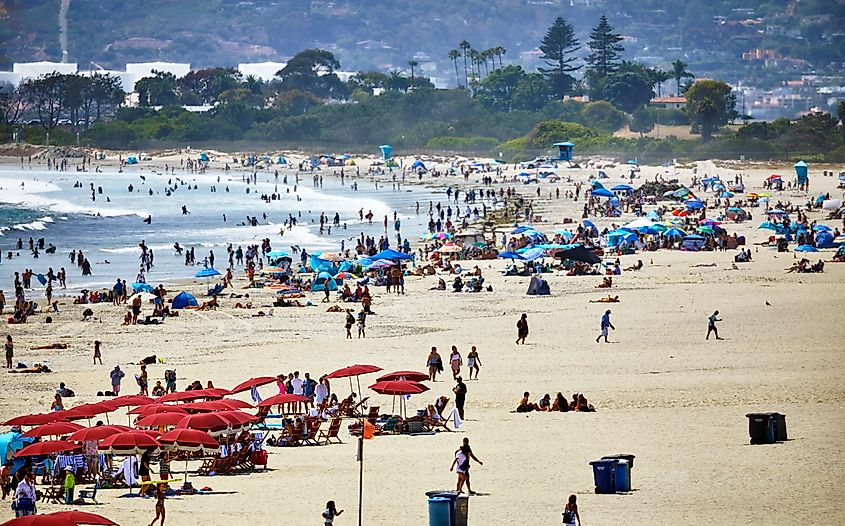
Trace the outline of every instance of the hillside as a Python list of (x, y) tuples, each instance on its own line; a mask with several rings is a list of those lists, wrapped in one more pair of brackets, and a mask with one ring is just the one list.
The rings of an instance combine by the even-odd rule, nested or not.
[[(479, 49), (502, 45), (507, 51), (505, 61), (519, 59), (526, 64), (536, 63), (535, 47), (554, 17), (563, 16), (573, 24), (582, 43), (603, 12), (626, 38), (626, 58), (666, 67), (673, 59), (684, 58), (698, 74), (730, 79), (743, 75), (766, 76), (753, 71), (762, 65), (741, 55), (757, 48), (771, 49), (784, 62), (768, 74), (788, 74), (793, 70), (841, 71), (845, 56), (845, 0), (706, 0), (690, 0), (681, 4), (668, 0), (472, 0), (445, 3), (433, 0), (240, 1), (236, 0), (128, 0), (120, 3), (97, 0), (64, 0), (68, 3), (68, 61), (78, 62), (81, 68), (121, 68), (125, 62), (158, 60), (188, 62), (197, 67), (228, 65), (249, 61), (282, 60), (307, 47), (320, 47), (334, 51), (346, 70), (405, 68), (409, 59), (417, 59), (424, 73), (448, 80), (452, 65), (445, 54), (464, 39)], [(60, 60), (62, 52), (59, 42), (59, 0), (0, 0), (0, 59), (7, 65), (13, 61)]]

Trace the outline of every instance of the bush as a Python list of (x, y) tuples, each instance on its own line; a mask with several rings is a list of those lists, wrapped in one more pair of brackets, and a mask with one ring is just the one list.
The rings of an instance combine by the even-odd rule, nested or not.
[(655, 108), (650, 111), (652, 111), (656, 119), (660, 124), (669, 126), (674, 125), (689, 125), (689, 120), (686, 114), (683, 110), (671, 108)]
[(499, 143), (496, 139), (489, 137), (473, 136), (469, 137), (451, 136), (437, 136), (428, 141), (426, 147), (430, 149), (456, 151), (465, 151), (486, 152), (491, 150)]
[(592, 128), (596, 128), (603, 131), (611, 133), (623, 127), (627, 122), (628, 118), (625, 113), (617, 109), (607, 101), (599, 101), (586, 104), (581, 110), (578, 122), (583, 125)]
[(527, 146), (530, 148), (548, 148), (553, 144), (557, 142), (568, 141), (575, 143), (579, 142), (592, 141), (600, 135), (600, 132), (590, 129), (580, 124), (567, 122), (549, 120), (551, 121), (544, 121), (536, 125), (529, 134)]

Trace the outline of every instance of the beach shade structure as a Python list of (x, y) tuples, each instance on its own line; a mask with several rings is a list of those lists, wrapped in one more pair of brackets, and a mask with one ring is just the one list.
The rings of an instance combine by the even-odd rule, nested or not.
[(183, 309), (189, 306), (198, 306), (198, 302), (194, 296), (184, 291), (182, 291), (173, 298), (172, 303), (172, 307), (175, 309)]
[(688, 208), (694, 210), (696, 210), (704, 208), (704, 203), (698, 199), (689, 199), (685, 201), (684, 200), (684, 205)]
[(0, 526), (76, 526), (79, 524), (65, 517), (55, 517), (50, 514), (38, 514), (36, 515), (22, 516), (0, 523)]
[(597, 225), (593, 222), (589, 220), (583, 220), (582, 223), (582, 227), (586, 229), (590, 230), (597, 234), (598, 233), (598, 229)]
[(345, 271), (341, 271), (334, 275), (332, 279), (343, 281), (341, 280), (353, 279), (357, 279), (357, 276), (349, 272)]
[[(206, 455), (216, 454), (220, 445), (216, 438), (204, 431), (196, 429), (179, 428), (168, 432), (159, 437), (159, 441), (162, 445), (164, 449), (172, 451), (184, 451), (194, 453), (200, 452)], [(185, 456), (185, 468), (184, 481), (187, 481), (188, 469), (188, 461), (191, 456)]]
[(157, 427), (174, 426), (186, 416), (179, 413), (158, 413), (141, 418), (135, 423), (136, 427)]
[(768, 181), (780, 181), (782, 180), (782, 176), (778, 174), (772, 174), (765, 179)]
[(421, 160), (418, 159), (413, 162), (411, 167), (415, 170), (419, 169), (426, 170), (426, 166), (425, 165)]
[(603, 188), (599, 188), (597, 189), (593, 189), (591, 193), (591, 196), (605, 197), (610, 198), (615, 197), (615, 194), (609, 190)]
[(219, 276), (222, 274), (212, 267), (205, 267), (199, 271), (195, 274), (195, 278), (206, 278), (206, 285), (208, 285), (210, 277)]
[(453, 244), (447, 244), (435, 250), (440, 253), (458, 253), (462, 251), (462, 249), (460, 246)]
[(587, 263), (591, 265), (596, 264), (601, 262), (601, 259), (591, 251), (587, 249), (582, 245), (578, 244), (572, 248), (564, 250), (558, 250), (554, 252), (553, 257), (560, 259), (565, 259), (575, 261), (579, 261)]
[(324, 261), (335, 262), (340, 262), (345, 260), (344, 256), (338, 253), (334, 252), (325, 252), (319, 255), (319, 259)]
[(556, 229), (552, 231), (554, 232), (553, 233), (561, 235), (565, 240), (568, 240), (575, 236), (574, 235), (574, 234), (568, 230), (564, 229)]
[[(400, 413), (406, 404), (403, 403), (405, 395), (419, 394), (429, 390), (429, 388), (417, 382), (406, 380), (389, 380), (385, 381), (380, 381), (368, 387), (379, 394), (392, 395), (395, 409), (395, 397), (400, 395)], [(406, 414), (406, 409), (404, 412)]]
[(69, 422), (54, 422), (37, 426), (26, 432), (21, 436), (29, 438), (38, 438), (48, 436), (65, 436), (84, 428), (81, 425)]
[(715, 233), (714, 229), (710, 226), (701, 226), (697, 228), (697, 232), (704, 234), (711, 234), (711, 235)]
[(383, 161), (387, 161), (391, 159), (393, 150), (391, 145), (383, 144), (385, 145), (380, 145), (379, 148), (381, 152)]
[(415, 371), (396, 371), (380, 376), (382, 377), (377, 378), (377, 382), (380, 382), (394, 380), (402, 380), (418, 382), (430, 380), (429, 374)]
[(235, 429), (246, 427), (258, 420), (258, 417), (238, 410), (230, 410), (228, 411), (221, 411), (214, 413), (226, 419), (230, 424), (230, 428)]
[(19, 458), (31, 456), (42, 456), (73, 451), (78, 449), (82, 446), (66, 441), (56, 440), (58, 441), (46, 441), (36, 442), (25, 447), (15, 453), (15, 458)]
[(143, 395), (124, 395), (99, 403), (107, 403), (115, 408), (131, 406), (142, 406), (156, 403), (156, 399)]
[(237, 400), (217, 399), (219, 400), (211, 400), (200, 402), (194, 402), (182, 404), (179, 406), (188, 411), (193, 413), (198, 412), (228, 411), (237, 409), (252, 408), (251, 404)]
[(396, 265), (393, 261), (383, 259), (384, 260), (378, 260), (373, 262), (366, 267), (369, 269), (380, 269), (392, 267)]
[(524, 232), (535, 231), (534, 227), (530, 225), (523, 225), (517, 227), (510, 232), (510, 234), (514, 235), (524, 233)]
[(128, 303), (132, 303), (136, 297), (140, 297), (143, 303), (148, 303), (153, 301), (156, 297), (155, 295), (149, 292), (137, 292), (128, 298)]
[(160, 403), (178, 401), (183, 401), (203, 399), (214, 399), (221, 398), (230, 392), (224, 389), (210, 388), (211, 389), (206, 389), (169, 393), (160, 397), (157, 401)]
[(574, 145), (572, 142), (559, 142), (552, 145), (558, 149), (558, 156), (550, 160), (557, 161), (571, 161), (573, 157), (573, 153)]
[(808, 245), (804, 244), (806, 245), (801, 245), (797, 246), (794, 250), (796, 252), (818, 252), (819, 250), (815, 247), (811, 245)]
[(831, 228), (823, 224), (817, 224), (812, 227), (813, 232), (814, 231), (831, 231)]
[(403, 253), (395, 250), (387, 249), (370, 256), (370, 258), (375, 261), (378, 260), (389, 260), (394, 261), (403, 260), (407, 260), (414, 259), (412, 255)]
[(117, 408), (112, 405), (110, 400), (104, 400), (100, 402), (80, 405), (63, 412), (64, 416), (68, 420), (72, 420), (89, 419), (102, 414), (106, 414), (115, 410)]
[(154, 414), (169, 412), (176, 412), (185, 415), (188, 413), (183, 409), (182, 409), (177, 405), (159, 404), (158, 403), (144, 406), (140, 406), (129, 411), (127, 413), (137, 415), (140, 417), (148, 416)]
[(725, 191), (720, 194), (721, 199), (722, 198), (731, 198), (735, 196), (735, 194), (729, 191)]
[(545, 249), (538, 247), (533, 247), (523, 252), (522, 255), (524, 261), (530, 262), (545, 256)]
[(149, 293), (153, 293), (153, 288), (150, 284), (144, 283), (133, 283), (131, 286), (134, 293), (144, 292)]
[(276, 382), (277, 378), (268, 376), (264, 376), (262, 377), (254, 377), (239, 384), (230, 390), (230, 394), (235, 394), (251, 390), (254, 387), (258, 387), (272, 383)]
[(613, 191), (618, 191), (631, 192), (635, 190), (632, 186), (625, 184), (619, 184), (614, 186), (610, 189)]
[(103, 516), (92, 513), (76, 510), (71, 510), (67, 511), (54, 512), (45, 516), (50, 517), (59, 518), (63, 520), (69, 520), (73, 523), (79, 525), (112, 526), (118, 526), (117, 523)]
[(285, 257), (290, 257), (290, 256), (289, 252), (282, 250), (273, 250), (271, 251), (266, 253), (266, 256), (272, 259), (284, 258)]
[(141, 454), (150, 449), (158, 449), (161, 445), (157, 439), (152, 436), (148, 433), (138, 430), (134, 430), (126, 432), (118, 433), (110, 436), (102, 440), (98, 446), (98, 450), (108, 453), (122, 455)]
[(434, 239), (443, 240), (451, 239), (452, 237), (451, 233), (445, 232), (438, 232), (432, 235), (433, 240)]
[(774, 231), (778, 231), (780, 229), (779, 225), (769, 221), (765, 221), (760, 224), (757, 228), (760, 229), (766, 229)]
[(498, 253), (497, 258), (510, 259), (524, 261), (524, 259), (522, 255), (518, 253), (511, 251), (503, 251)]
[(358, 385), (358, 393), (361, 394), (360, 385), (360, 375), (369, 374), (381, 371), (382, 368), (374, 365), (356, 364), (331, 372), (326, 377), (330, 379), (348, 377), (350, 385), (350, 389), (352, 392), (352, 377), (356, 377)]
[(327, 289), (330, 291), (334, 291), (338, 289), (338, 284), (328, 272), (324, 271), (319, 273), (312, 283), (310, 291), (315, 292), (323, 291)]
[(100, 441), (112, 435), (123, 432), (131, 431), (132, 428), (120, 425), (103, 425), (80, 429), (67, 437), (68, 441), (76, 442), (95, 441)]
[(259, 407), (270, 407), (276, 405), (280, 405), (283, 409), (285, 404), (290, 404), (310, 401), (310, 398), (302, 395), (297, 395), (290, 393), (281, 393), (261, 401), (256, 405)]
[[(604, 185), (597, 180), (593, 180), (590, 182), (592, 190), (600, 189), (604, 189)], [(604, 172), (599, 172), (602, 173)]]
[(176, 429), (196, 429), (208, 432), (211, 436), (218, 436), (227, 433), (230, 427), (230, 421), (222, 417), (217, 413), (200, 413), (183, 417), (181, 421), (176, 424)]
[(668, 229), (662, 233), (663, 236), (668, 237), (682, 237), (686, 236), (686, 232), (678, 228), (672, 228)]
[(58, 412), (52, 412), (50, 413), (41, 413), (17, 416), (2, 423), (3, 425), (14, 426), (35, 426), (42, 425), (53, 422), (67, 420)]

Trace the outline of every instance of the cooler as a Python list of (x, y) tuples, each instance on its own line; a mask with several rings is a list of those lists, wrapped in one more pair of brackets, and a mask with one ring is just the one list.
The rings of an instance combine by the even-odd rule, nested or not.
[(615, 473), (616, 467), (619, 462), (619, 459), (602, 459), (604, 460), (591, 461), (590, 464), (593, 468), (595, 487), (595, 493), (600, 494), (609, 494), (615, 492)]

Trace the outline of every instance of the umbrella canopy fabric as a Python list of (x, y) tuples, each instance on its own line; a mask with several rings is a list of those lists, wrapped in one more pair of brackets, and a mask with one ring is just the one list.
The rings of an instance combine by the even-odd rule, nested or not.
[(796, 252), (818, 252), (817, 248), (811, 245), (799, 245), (793, 250)]
[(156, 400), (150, 397), (142, 395), (124, 395), (113, 399), (101, 402), (98, 404), (104, 404), (106, 402), (116, 408), (131, 406), (142, 406), (152, 404), (156, 402)]
[(266, 407), (283, 404), (301, 402), (310, 401), (310, 398), (305, 396), (285, 393), (281, 393), (270, 397), (258, 403), (258, 407)]
[(27, 432), (23, 433), (22, 437), (33, 438), (38, 438), (46, 436), (62, 436), (67, 435), (84, 428), (81, 425), (69, 422), (54, 422), (35, 427)]
[(187, 391), (176, 392), (167, 394), (159, 398), (157, 402), (164, 403), (162, 402), (182, 401), (193, 400), (205, 398), (209, 399), (222, 398), (224, 394), (228, 394), (229, 390), (213, 388), (211, 389), (206, 389)]
[(96, 441), (102, 440), (114, 434), (130, 431), (133, 429), (129, 427), (120, 425), (105, 425), (87, 428), (83, 428), (67, 437), (67, 440), (73, 442)]
[(610, 189), (613, 191), (632, 191), (635, 189), (631, 186), (626, 184), (619, 184), (614, 186)]
[(87, 512), (75, 510), (69, 510), (48, 514), (49, 517), (53, 517), (70, 520), (72, 522), (78, 525), (117, 526), (117, 523), (103, 516)]
[(289, 253), (283, 250), (273, 250), (269, 252), (266, 255), (271, 258), (276, 258), (289, 257), (290, 255)]
[(684, 237), (686, 234), (686, 232), (678, 228), (670, 228), (663, 232), (662, 235), (666, 237)]
[(65, 517), (55, 517), (54, 514), (41, 514), (37, 515), (33, 515), (17, 517), (2, 523), (0, 526), (77, 526), (77, 523)]
[(213, 400), (182, 404), (181, 407), (188, 411), (199, 412), (225, 411), (245, 409), (253, 409), (252, 405), (241, 400), (233, 399), (221, 399), (217, 400)]
[(523, 225), (517, 227), (509, 233), (513, 235), (531, 231), (535, 231), (534, 227), (530, 225)]
[(239, 384), (229, 391), (230, 394), (234, 394), (251, 390), (253, 387), (257, 387), (275, 382), (277, 379), (276, 377), (266, 376), (261, 377), (254, 377)]
[(232, 428), (241, 427), (256, 421), (257, 419), (256, 415), (251, 415), (242, 411), (236, 410), (232, 410), (228, 411), (222, 411), (214, 413), (229, 421)]
[(140, 454), (150, 449), (160, 448), (161, 444), (154, 437), (147, 433), (136, 430), (114, 434), (102, 440), (98, 447), (99, 450), (115, 454)]
[(391, 249), (387, 249), (377, 253), (370, 257), (374, 260), (378, 260), (383, 259), (395, 261), (396, 260), (410, 260), (414, 256), (400, 252)]
[(131, 286), (134, 293), (153, 293), (153, 288), (150, 284), (144, 283), (133, 283)]
[(63, 415), (58, 414), (61, 412), (51, 412), (53, 413), (39, 414), (34, 414), (18, 416), (3, 422), (3, 425), (14, 426), (34, 426), (46, 424), (52, 422), (66, 420)]
[(376, 380), (379, 382), (393, 380), (403, 380), (419, 382), (426, 381), (430, 379), (429, 375), (426, 373), (414, 371), (397, 371), (383, 375)]
[(394, 261), (386, 260), (378, 260), (369, 265), (368, 268), (373, 269), (387, 268), (395, 265)]
[(69, 420), (89, 419), (101, 414), (107, 413), (115, 410), (116, 408), (111, 405), (110, 401), (104, 401), (96, 403), (79, 405), (63, 412), (64, 417)]
[(173, 412), (179, 413), (183, 415), (187, 415), (187, 411), (176, 405), (158, 404), (152, 404), (145, 406), (140, 406), (127, 412), (130, 414), (136, 414), (142, 417), (160, 413)]
[(497, 257), (502, 258), (520, 260), (524, 260), (523, 256), (522, 255), (515, 252), (509, 251), (501, 251), (497, 256)]
[(185, 415), (178, 413), (158, 413), (141, 418), (134, 424), (138, 427), (151, 427), (170, 426), (174, 426), (183, 419)]
[(181, 421), (176, 424), (176, 428), (197, 429), (209, 432), (212, 435), (221, 433), (229, 429), (230, 425), (230, 421), (224, 418), (217, 413), (200, 413), (183, 417)]
[(603, 188), (599, 188), (597, 189), (593, 189), (591, 193), (592, 196), (605, 197), (615, 197), (615, 194), (609, 190)]
[(182, 428), (173, 430), (160, 436), (159, 440), (166, 449), (170, 449), (193, 452), (201, 451), (207, 454), (216, 452), (219, 446), (218, 441), (208, 433), (203, 430)]
[(386, 381), (380, 381), (368, 387), (380, 394), (395, 395), (418, 394), (429, 390), (429, 388), (417, 382), (405, 380), (390, 380)]
[(72, 451), (80, 448), (82, 446), (66, 441), (44, 441), (31, 444), (18, 451), (15, 455), (16, 458), (31, 456), (39, 456)]
[(366, 365), (356, 364), (332, 372), (327, 375), (328, 379), (355, 376), (377, 372), (383, 370), (380, 367), (372, 365)]
[(575, 261), (581, 261), (590, 264), (596, 264), (601, 262), (601, 259), (592, 252), (588, 250), (582, 245), (577, 246), (567, 250), (559, 250), (555, 251), (554, 256), (555, 258), (572, 260)]
[(207, 267), (202, 269), (195, 274), (195, 278), (205, 278), (217, 276), (221, 275), (221, 273), (215, 269), (211, 267)]

